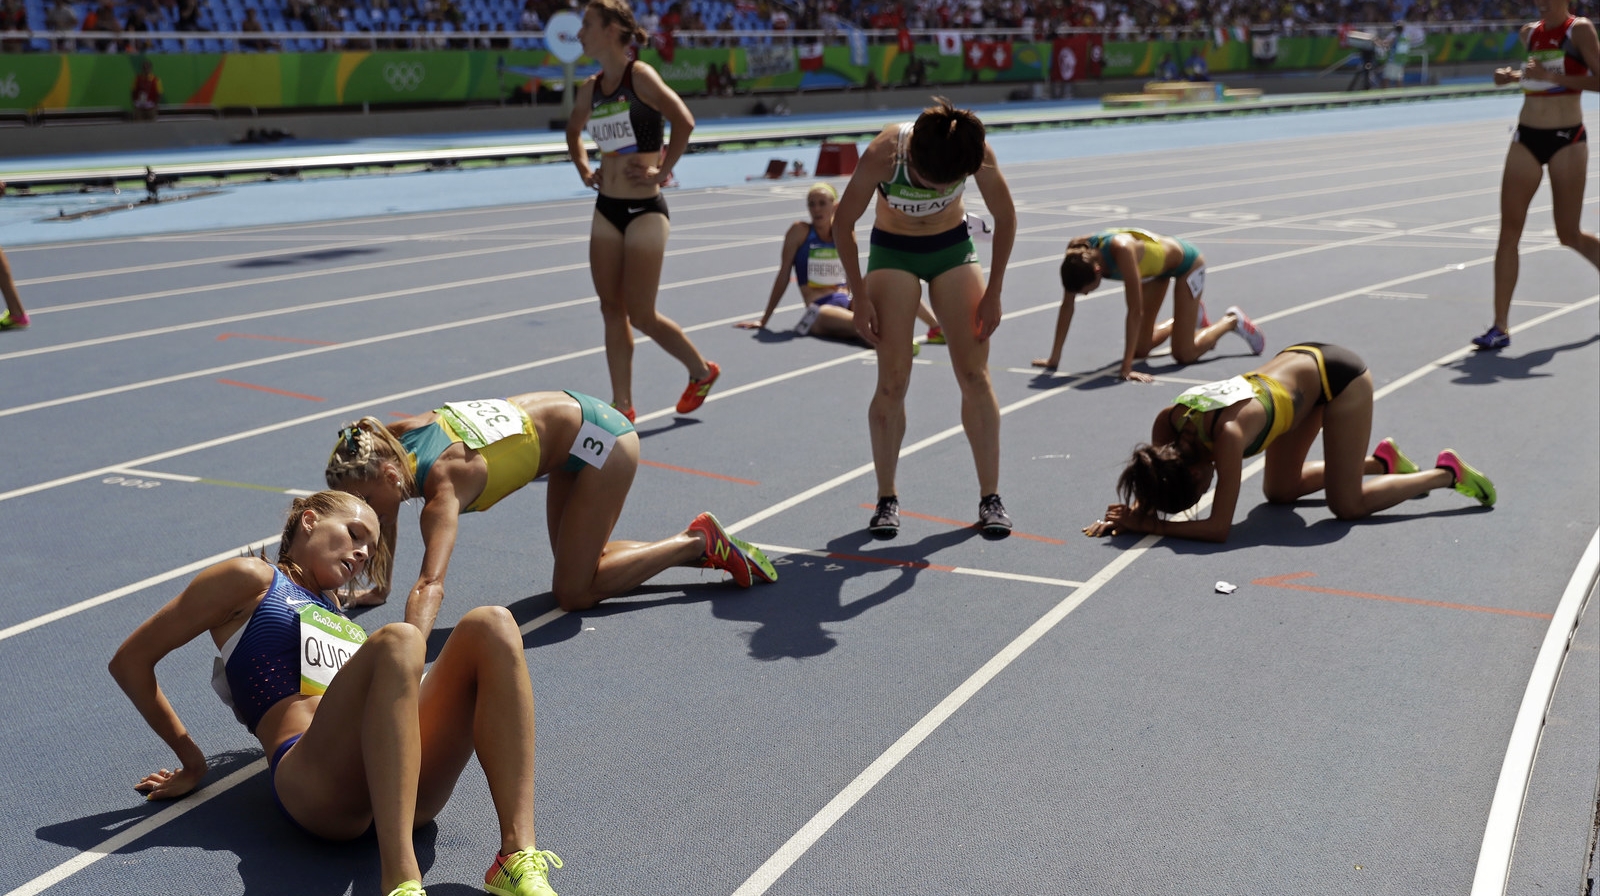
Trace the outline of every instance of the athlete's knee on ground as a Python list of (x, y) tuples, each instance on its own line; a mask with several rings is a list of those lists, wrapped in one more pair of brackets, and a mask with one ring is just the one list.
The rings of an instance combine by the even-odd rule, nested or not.
[(595, 594), (592, 588), (592, 580), (586, 583), (564, 582), (558, 580), (552, 587), (553, 595), (561, 609), (567, 612), (574, 612), (589, 609), (599, 603), (603, 596)]
[(1302, 496), (1297, 489), (1288, 485), (1267, 483), (1263, 487), (1264, 497), (1271, 504), (1290, 504), (1295, 502)]
[(1330, 510), (1338, 520), (1349, 521), (1360, 519), (1369, 515), (1359, 494), (1353, 496), (1338, 494), (1329, 494), (1327, 503)]

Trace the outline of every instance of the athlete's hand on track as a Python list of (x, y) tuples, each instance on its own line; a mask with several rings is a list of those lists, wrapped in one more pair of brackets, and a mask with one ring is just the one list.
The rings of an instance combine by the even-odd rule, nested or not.
[(750, 320), (752, 321), (742, 321), (732, 325), (736, 328), (745, 329), (761, 329), (765, 326), (759, 321)]
[(1097, 537), (1113, 535), (1125, 532), (1141, 531), (1143, 519), (1141, 515), (1133, 511), (1127, 504), (1114, 504), (1107, 507), (1104, 517), (1085, 527), (1082, 531), (1090, 537)]
[(1130, 371), (1119, 372), (1118, 377), (1119, 380), (1142, 383), (1155, 383), (1154, 377), (1148, 374), (1138, 371), (1128, 370)]
[(997, 293), (986, 292), (975, 310), (974, 325), (975, 337), (979, 343), (986, 341), (995, 331), (1001, 322), (1001, 307), (1000, 298)]
[(181, 768), (174, 772), (164, 769), (146, 776), (135, 787), (136, 791), (145, 795), (147, 800), (164, 800), (180, 798), (196, 789), (206, 773), (206, 768), (202, 765), (197, 771)]
[(878, 346), (880, 342), (880, 337), (875, 307), (872, 302), (858, 295), (852, 303), (852, 311), (854, 324), (858, 333), (865, 342), (874, 347)]
[(1048, 370), (1056, 370), (1059, 364), (1059, 360), (1043, 359), (1035, 359), (1031, 362), (1032, 366), (1042, 368)]

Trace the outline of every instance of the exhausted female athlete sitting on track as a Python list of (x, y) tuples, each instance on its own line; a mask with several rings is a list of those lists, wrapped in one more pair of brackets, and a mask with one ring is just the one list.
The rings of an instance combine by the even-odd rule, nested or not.
[(729, 536), (711, 513), (701, 513), (683, 533), (655, 542), (609, 541), (638, 466), (639, 442), (633, 427), (618, 411), (592, 396), (573, 392), (536, 392), (500, 399), (457, 402), (386, 425), (370, 416), (342, 429), (324, 474), (329, 486), (354, 493), (368, 502), (378, 514), (384, 550), (372, 569), (373, 588), (355, 597), (354, 606), (382, 603), (388, 596), (399, 504), (411, 498), (424, 499), (419, 521), (425, 548), (420, 575), (408, 597), (405, 620), (430, 632), (443, 598), (444, 581), (461, 512), (483, 511), (540, 476), (548, 476), (547, 521), (554, 557), (553, 593), (563, 609), (580, 610), (632, 589), (670, 566), (703, 566), (727, 570), (741, 586), (776, 580), (776, 573), (761, 551)]
[[(1205, 259), (1197, 248), (1185, 240), (1134, 228), (1113, 228), (1070, 240), (1060, 271), (1064, 294), (1049, 358), (1033, 360), (1034, 367), (1056, 369), (1075, 308), (1076, 297), (1098, 290), (1104, 277), (1124, 282), (1126, 295), (1125, 344), (1119, 379), (1152, 383), (1153, 377), (1131, 369), (1135, 360), (1147, 357), (1154, 347), (1171, 338), (1173, 359), (1187, 365), (1212, 349), (1225, 332), (1238, 332), (1249, 344), (1253, 354), (1261, 354), (1266, 343), (1261, 333), (1238, 306), (1228, 308), (1223, 318), (1213, 325), (1207, 319), (1203, 303)], [(1175, 281), (1173, 318), (1155, 323), (1170, 283)]]
[(337, 593), (362, 575), (380, 547), (376, 514), (355, 496), (327, 490), (293, 502), (274, 564), (255, 557), (230, 559), (204, 570), (176, 597), (137, 628), (112, 658), (109, 671), (150, 726), (176, 752), (178, 768), (149, 774), (134, 788), (153, 800), (175, 799), (195, 790), (207, 772), (207, 760), (160, 689), (154, 670), (161, 659), (206, 632), (220, 651), (212, 684), (269, 755), (269, 784), (275, 801), (291, 822), (316, 838), (350, 840), (373, 828), (379, 846), (382, 890), (393, 896), (423, 895), (411, 832), (435, 817), (447, 802), (468, 759), (476, 755), (483, 769), (500, 824), (500, 850), (486, 874), (486, 889), (501, 896), (555, 896), (547, 881), (547, 865), (563, 866), (559, 857), (534, 845), (534, 702), (520, 634), (511, 614), (499, 606), (473, 609), (456, 625), (424, 680), (426, 638), (414, 625), (389, 624), (368, 635), (345, 615)]
[[(789, 285), (791, 269), (806, 307), (794, 332), (799, 334), (854, 341), (861, 339), (854, 324), (849, 287), (833, 238), (833, 213), (837, 197), (836, 189), (823, 181), (811, 186), (806, 199), (809, 221), (795, 221), (786, 234), (780, 256), (780, 264), (765, 311), (759, 321), (743, 321), (734, 326), (746, 329), (764, 329)], [(917, 317), (930, 326), (926, 342), (943, 345), (944, 337), (931, 312), (919, 303)]]
[[(1091, 536), (1139, 532), (1217, 542), (1227, 539), (1239, 495), (1244, 458), (1266, 451), (1263, 486), (1268, 502), (1287, 503), (1319, 490), (1326, 490), (1328, 506), (1340, 520), (1358, 519), (1428, 491), (1451, 486), (1488, 507), (1497, 500), (1492, 482), (1447, 448), (1438, 455), (1435, 469), (1421, 472), (1387, 437), (1367, 456), (1373, 403), (1372, 379), (1363, 361), (1347, 348), (1303, 342), (1285, 349), (1255, 372), (1187, 390), (1155, 418), (1150, 444), (1139, 446), (1118, 481), (1119, 502), (1082, 531)], [(1195, 507), (1215, 476), (1217, 492), (1206, 519), (1175, 521), (1162, 518)], [(1323, 436), (1325, 461), (1306, 463), (1307, 452), (1320, 431)]]

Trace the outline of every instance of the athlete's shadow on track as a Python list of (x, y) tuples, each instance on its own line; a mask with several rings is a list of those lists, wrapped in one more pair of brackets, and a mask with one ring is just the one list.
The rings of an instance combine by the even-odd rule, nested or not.
[[(343, 844), (316, 840), (294, 829), (274, 806), (264, 770), (105, 858), (106, 867), (117, 866), (115, 880), (138, 879), (134, 891), (165, 892), (163, 881), (186, 877), (181, 856), (162, 856), (160, 852), (173, 847), (235, 854), (245, 893), (272, 896), (291, 893), (309, 896), (338, 896), (349, 890), (356, 896), (382, 896), (377, 841), (371, 834)], [(128, 807), (42, 827), (36, 833), (40, 839), (82, 851), (145, 819), (195, 799), (195, 794), (176, 802), (144, 803), (129, 784)], [(205, 782), (207, 786), (261, 758), (260, 750), (242, 750), (209, 757), (210, 769)], [(424, 874), (435, 862), (436, 824), (429, 824), (415, 833), (417, 857)], [(430, 893), (482, 893), (479, 889), (451, 885), (429, 886)], [(78, 885), (108, 872), (93, 866), (79, 872)], [(212, 880), (200, 889), (228, 890), (232, 887)]]
[[(1490, 508), (1474, 505), (1455, 505), (1425, 512), (1407, 513), (1391, 508), (1360, 520), (1344, 521), (1329, 516), (1308, 524), (1300, 510), (1313, 510), (1328, 514), (1325, 502), (1315, 499), (1306, 499), (1289, 504), (1261, 503), (1250, 510), (1245, 519), (1234, 524), (1227, 542), (1222, 544), (1166, 538), (1161, 544), (1174, 554), (1209, 555), (1245, 547), (1264, 546), (1304, 547), (1330, 544), (1339, 541), (1356, 528), (1401, 523), (1419, 519), (1460, 516), (1491, 512)], [(1132, 547), (1143, 535), (1121, 535), (1114, 538), (1119, 547)]]
[[(775, 559), (781, 577), (777, 583), (742, 590), (724, 581), (695, 585), (646, 585), (629, 593), (628, 597), (560, 617), (524, 636), (524, 649), (533, 649), (574, 638), (582, 631), (584, 620), (666, 605), (709, 602), (716, 619), (757, 623), (759, 627), (746, 633), (749, 656), (762, 661), (819, 656), (835, 648), (837, 641), (825, 624), (850, 620), (908, 591), (926, 567), (925, 559), (942, 549), (981, 535), (975, 526), (946, 531), (890, 549), (871, 552), (872, 560), (851, 559), (874, 540), (864, 529), (829, 541), (826, 552), (843, 556), (829, 558), (800, 555)], [(890, 571), (897, 573), (892, 581), (870, 594), (845, 603), (845, 583), (859, 576)], [(554, 603), (548, 594), (539, 594), (507, 605), (520, 625), (548, 611)], [(448, 631), (435, 630), (430, 640), (430, 652), (448, 636)], [(671, 594), (658, 599), (641, 599), (657, 593)], [(905, 562), (906, 567), (880, 561)]]
[[(1042, 368), (1029, 381), (1029, 388), (1039, 390), (1054, 389), (1075, 378), (1090, 377), (1072, 388), (1081, 391), (1092, 391), (1124, 384), (1117, 377), (1114, 370), (1093, 369), (1067, 373)], [(1201, 368), (1215, 361), (1252, 357), (1247, 353), (1231, 354), (1212, 352), (1190, 364), (1165, 363), (1158, 367), (1151, 364), (1152, 360), (1170, 361), (1170, 355), (1161, 355), (1135, 361), (1134, 370), (1156, 376), (1179, 375), (1186, 371), (1201, 372)], [(1135, 386), (1148, 386), (1153, 384), (1131, 384)]]
[[(926, 559), (943, 549), (980, 536), (977, 528), (968, 527), (937, 533), (915, 542), (874, 551), (868, 556), (919, 565), (896, 566), (845, 557), (826, 558), (797, 555), (779, 559), (780, 580), (757, 595), (717, 597), (712, 600), (713, 614), (720, 619), (757, 623), (759, 627), (746, 633), (749, 656), (758, 660), (801, 659), (825, 654), (838, 645), (834, 634), (824, 627), (827, 623), (848, 621), (909, 591), (926, 566)], [(872, 593), (845, 602), (846, 584), (856, 577), (893, 571), (894, 579)], [(835, 538), (825, 546), (829, 554), (861, 556), (862, 549), (874, 539), (863, 530)]]
[(1559, 352), (1582, 349), (1600, 340), (1600, 333), (1588, 338), (1516, 356), (1508, 355), (1504, 352), (1475, 351), (1449, 366), (1460, 374), (1451, 382), (1462, 385), (1487, 385), (1503, 380), (1513, 380), (1551, 377), (1551, 373), (1536, 373), (1535, 369), (1550, 363)]

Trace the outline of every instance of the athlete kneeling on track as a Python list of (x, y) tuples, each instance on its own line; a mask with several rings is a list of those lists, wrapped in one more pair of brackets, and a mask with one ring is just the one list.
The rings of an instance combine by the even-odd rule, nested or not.
[[(789, 285), (791, 269), (806, 307), (795, 329), (796, 334), (855, 341), (860, 339), (854, 323), (849, 287), (833, 236), (833, 215), (838, 193), (830, 184), (819, 182), (810, 187), (806, 199), (809, 221), (795, 221), (786, 233), (776, 277), (764, 313), (759, 321), (743, 321), (734, 326), (745, 329), (764, 329)], [(931, 312), (919, 303), (917, 317), (930, 326), (926, 342), (943, 345), (944, 337)]]
[(363, 497), (379, 515), (383, 551), (372, 569), (372, 588), (354, 597), (357, 606), (383, 603), (388, 597), (399, 504), (408, 499), (423, 498), (420, 523), (425, 550), (420, 574), (408, 598), (404, 619), (429, 633), (444, 595), (444, 581), (461, 513), (485, 510), (540, 476), (548, 476), (547, 519), (554, 560), (553, 592), (562, 609), (579, 610), (630, 590), (671, 566), (702, 566), (729, 571), (740, 586), (777, 580), (776, 572), (760, 550), (728, 535), (711, 513), (701, 513), (682, 534), (654, 542), (609, 541), (638, 467), (639, 437), (620, 411), (591, 396), (570, 391), (529, 393), (508, 398), (457, 402), (386, 425), (369, 416), (343, 428), (324, 472), (328, 485)]
[(382, 549), (375, 512), (351, 494), (326, 490), (293, 502), (274, 564), (253, 556), (230, 559), (200, 572), (181, 594), (139, 626), (117, 651), (108, 669), (146, 721), (177, 755), (178, 768), (149, 774), (135, 786), (151, 800), (175, 799), (195, 790), (207, 772), (207, 760), (160, 689), (154, 670), (162, 658), (207, 632), (220, 652), (212, 684), (269, 755), (269, 781), (275, 802), (292, 823), (313, 836), (330, 840), (352, 840), (373, 828), (379, 845), (382, 890), (393, 896), (423, 896), (412, 833), (442, 810), (469, 758), (478, 756), (501, 824), (499, 852), (486, 874), (486, 889), (500, 896), (555, 896), (547, 881), (548, 866), (563, 867), (559, 856), (536, 848), (534, 832), (534, 701), (520, 633), (510, 613), (501, 607), (478, 607), (462, 617), (424, 678), (426, 636), (411, 624), (389, 624), (368, 635), (345, 615), (338, 593), (367, 572), (367, 565)]
[[(1134, 228), (1113, 228), (1070, 240), (1060, 271), (1064, 294), (1049, 358), (1033, 360), (1033, 366), (1051, 369), (1059, 367), (1061, 351), (1074, 314), (1076, 297), (1098, 290), (1104, 277), (1124, 282), (1127, 304), (1124, 353), (1118, 376), (1125, 381), (1154, 382), (1151, 376), (1133, 370), (1133, 361), (1147, 357), (1153, 348), (1171, 338), (1173, 358), (1180, 364), (1191, 364), (1213, 348), (1224, 333), (1237, 331), (1257, 356), (1263, 352), (1266, 340), (1238, 306), (1230, 307), (1218, 323), (1209, 323), (1204, 307), (1205, 260), (1198, 248), (1185, 240)], [(1173, 315), (1169, 320), (1155, 323), (1169, 285), (1175, 282)]]
[[(1324, 489), (1330, 509), (1341, 520), (1358, 519), (1434, 489), (1452, 487), (1490, 507), (1497, 497), (1492, 482), (1448, 448), (1438, 455), (1435, 469), (1421, 472), (1387, 437), (1367, 456), (1373, 404), (1372, 378), (1363, 361), (1348, 349), (1319, 343), (1302, 343), (1286, 348), (1255, 372), (1186, 390), (1155, 418), (1150, 444), (1139, 445), (1117, 483), (1120, 502), (1083, 530), (1089, 536), (1139, 532), (1217, 542), (1227, 540), (1239, 495), (1244, 458), (1266, 451), (1263, 487), (1268, 502), (1287, 503)], [(1195, 507), (1215, 477), (1216, 492), (1208, 518), (1179, 521), (1162, 518)], [(1323, 437), (1325, 461), (1306, 463), (1306, 456), (1319, 431)]]

